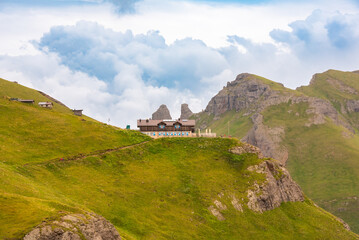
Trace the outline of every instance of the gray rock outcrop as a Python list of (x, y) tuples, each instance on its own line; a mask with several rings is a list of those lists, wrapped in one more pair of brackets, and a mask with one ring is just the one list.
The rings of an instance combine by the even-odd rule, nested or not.
[(183, 119), (189, 119), (193, 114), (193, 112), (189, 109), (188, 104), (185, 104), (185, 103), (181, 105), (181, 114), (180, 118)]
[[(292, 179), (288, 171), (276, 160), (271, 159), (262, 161), (260, 164), (248, 167), (248, 170), (265, 175), (265, 180), (259, 183), (255, 181), (254, 185), (250, 186), (246, 193), (247, 195), (247, 200), (244, 198), (237, 198), (234, 193), (219, 193), (208, 209), (220, 222), (225, 220), (224, 212), (230, 207), (223, 203), (231, 201), (230, 202), (235, 210), (239, 212), (243, 212), (243, 206), (247, 205), (250, 210), (260, 213), (277, 208), (284, 202), (296, 202), (305, 200), (303, 192), (300, 188)], [(264, 156), (258, 148), (247, 143), (242, 143), (241, 145), (230, 149), (230, 152), (239, 155), (246, 153), (255, 153), (261, 160)]]
[(248, 170), (255, 171), (266, 175), (266, 180), (262, 185), (255, 184), (252, 189), (249, 189), (247, 193), (248, 199), (248, 207), (252, 210), (256, 212), (262, 212), (276, 208), (280, 206), (284, 202), (291, 202), (304, 201), (304, 197), (303, 193), (298, 184), (293, 181), (288, 171), (279, 163), (274, 160), (267, 160), (261, 163), (261, 164), (249, 167)]
[(83, 214), (71, 214), (63, 216), (60, 219), (48, 222), (44, 222), (35, 228), (30, 232), (22, 239), (26, 240), (79, 240), (83, 239), (92, 240), (120, 240), (121, 238), (119, 234), (113, 225), (104, 218), (98, 215), (91, 213), (87, 213)]
[(158, 109), (157, 111), (152, 114), (152, 119), (155, 120), (172, 119), (172, 118), (168, 109), (166, 105), (162, 104)]
[(350, 112), (359, 112), (359, 100), (348, 100), (346, 104), (347, 110)]

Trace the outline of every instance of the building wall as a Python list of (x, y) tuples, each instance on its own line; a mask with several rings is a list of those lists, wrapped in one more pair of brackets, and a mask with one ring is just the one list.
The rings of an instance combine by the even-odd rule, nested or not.
[(196, 137), (196, 134), (191, 132), (191, 131), (156, 131), (143, 132), (142, 130), (142, 133), (147, 135), (153, 138), (170, 137)]
[(216, 133), (198, 133), (196, 134), (200, 137), (216, 137)]
[(179, 129), (177, 129), (173, 126), (167, 126), (163, 129), (161, 129), (157, 126), (141, 126), (139, 127), (141, 132), (161, 132), (165, 131), (166, 132), (171, 131), (175, 132), (190, 131), (194, 131), (194, 126), (181, 126), (181, 128)]

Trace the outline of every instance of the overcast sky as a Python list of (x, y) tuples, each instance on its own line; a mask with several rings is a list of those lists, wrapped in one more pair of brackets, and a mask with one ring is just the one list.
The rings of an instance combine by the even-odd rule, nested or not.
[(359, 0), (285, 0), (230, 0), (224, 1), (134, 0), (0, 0), (0, 77), (46, 92), (71, 107), (84, 109), (84, 113), (98, 120), (122, 127), (129, 123), (135, 129), (135, 119), (148, 117), (163, 103), (169, 107), (173, 118), (179, 117), (181, 103), (188, 103), (193, 112), (198, 112), (205, 108), (209, 100), (229, 81), (234, 80), (235, 76), (243, 72), (253, 73), (281, 83), (290, 88), (308, 84), (313, 74), (331, 69), (350, 71), (359, 70)]

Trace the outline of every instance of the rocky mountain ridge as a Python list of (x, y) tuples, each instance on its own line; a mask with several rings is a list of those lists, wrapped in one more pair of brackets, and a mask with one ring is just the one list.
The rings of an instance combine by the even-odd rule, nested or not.
[[(288, 158), (288, 153), (284, 147), (280, 146), (281, 138), (285, 133), (281, 127), (274, 128), (270, 128), (263, 125), (263, 118), (260, 113), (269, 107), (285, 103), (293, 104), (304, 103), (308, 104), (307, 114), (312, 115), (305, 124), (307, 126), (322, 124), (326, 123), (327, 119), (331, 119), (336, 125), (345, 127), (350, 133), (355, 133), (354, 129), (348, 121), (340, 115), (340, 114), (328, 100), (307, 96), (301, 93), (285, 88), (283, 85), (263, 79), (255, 75), (246, 73), (238, 75), (234, 81), (230, 82), (215, 96), (209, 102), (205, 110), (206, 113), (215, 115), (214, 120), (219, 119), (221, 115), (229, 111), (243, 112), (244, 116), (251, 116), (253, 127), (242, 140), (259, 147), (265, 156), (274, 158), (280, 160), (284, 165)], [(354, 112), (357, 107), (356, 101), (351, 101), (349, 105)], [(202, 126), (205, 128), (208, 126)]]

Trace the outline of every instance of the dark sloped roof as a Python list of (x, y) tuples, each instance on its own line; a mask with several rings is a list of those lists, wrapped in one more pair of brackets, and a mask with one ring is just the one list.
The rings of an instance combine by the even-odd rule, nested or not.
[(167, 126), (172, 126), (176, 123), (178, 122), (179, 123), (183, 126), (195, 126), (195, 120), (159, 120), (143, 119), (139, 119), (141, 120), (137, 120), (137, 125), (138, 127), (143, 126), (156, 126), (160, 123), (162, 122)]

